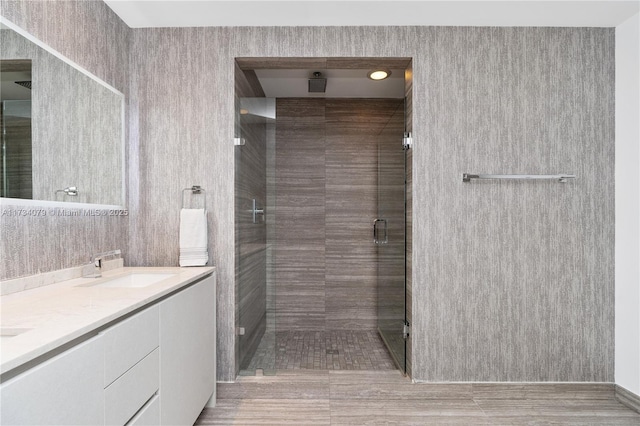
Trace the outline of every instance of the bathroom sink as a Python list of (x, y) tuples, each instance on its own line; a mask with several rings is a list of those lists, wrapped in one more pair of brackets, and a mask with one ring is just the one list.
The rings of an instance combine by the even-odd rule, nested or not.
[(176, 275), (176, 273), (160, 273), (138, 272), (130, 272), (130, 273), (109, 279), (105, 280), (99, 280), (101, 282), (84, 284), (80, 286), (87, 287), (118, 288), (142, 288), (159, 282)]
[(0, 340), (1, 342), (5, 342), (10, 339), (28, 331), (33, 330), (29, 328), (15, 328), (3, 327), (1, 328), (0, 329)]

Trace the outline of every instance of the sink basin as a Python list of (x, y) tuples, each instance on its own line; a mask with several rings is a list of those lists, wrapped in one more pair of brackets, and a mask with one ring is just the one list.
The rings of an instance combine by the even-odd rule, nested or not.
[(13, 328), (3, 327), (1, 328), (0, 329), (0, 341), (4, 342), (23, 333), (33, 330), (29, 328)]
[(87, 287), (118, 288), (142, 288), (159, 282), (176, 275), (176, 273), (160, 273), (138, 272), (132, 272), (127, 274), (95, 283), (91, 283), (80, 285)]

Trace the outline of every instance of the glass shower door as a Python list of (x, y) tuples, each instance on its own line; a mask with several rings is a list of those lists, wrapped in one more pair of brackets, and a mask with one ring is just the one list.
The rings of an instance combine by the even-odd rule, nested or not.
[(378, 215), (373, 225), (374, 231), (374, 241), (377, 246), (378, 271), (377, 276), (378, 282), (377, 321), (380, 334), (400, 370), (406, 373), (406, 351), (404, 331), (405, 321), (405, 203), (405, 151), (402, 144), (404, 132), (404, 103), (402, 102), (381, 134), (378, 143)]
[(272, 242), (274, 238), (275, 210), (275, 183), (273, 178), (275, 166), (275, 98), (239, 98), (236, 110), (235, 171), (235, 245), (236, 303), (236, 326), (238, 342), (236, 346), (236, 363), (239, 375), (252, 375), (259, 371), (265, 374), (275, 374), (275, 279), (274, 275)]

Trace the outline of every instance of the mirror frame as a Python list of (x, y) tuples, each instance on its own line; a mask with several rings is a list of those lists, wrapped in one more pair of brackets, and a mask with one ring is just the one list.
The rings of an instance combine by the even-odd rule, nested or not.
[(63, 207), (77, 209), (91, 209), (106, 210), (111, 209), (126, 210), (126, 204), (127, 171), (126, 162), (126, 116), (125, 112), (126, 102), (125, 95), (121, 92), (80, 65), (73, 61), (44, 42), (40, 40), (25, 30), (4, 17), (0, 14), (0, 23), (12, 30), (65, 63), (83, 74), (120, 97), (121, 113), (121, 144), (122, 154), (121, 158), (122, 172), (121, 204), (116, 205), (83, 203), (75, 202), (26, 199), (0, 197), (0, 206), (18, 206)]

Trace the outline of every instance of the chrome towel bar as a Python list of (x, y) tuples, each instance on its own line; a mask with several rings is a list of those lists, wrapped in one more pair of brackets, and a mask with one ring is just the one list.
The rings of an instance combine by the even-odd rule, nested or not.
[(557, 180), (558, 182), (565, 183), (569, 179), (575, 179), (577, 176), (570, 174), (542, 175), (507, 174), (500, 175), (498, 174), (477, 174), (463, 173), (463, 182), (469, 182), (473, 179), (493, 179), (526, 180)]

